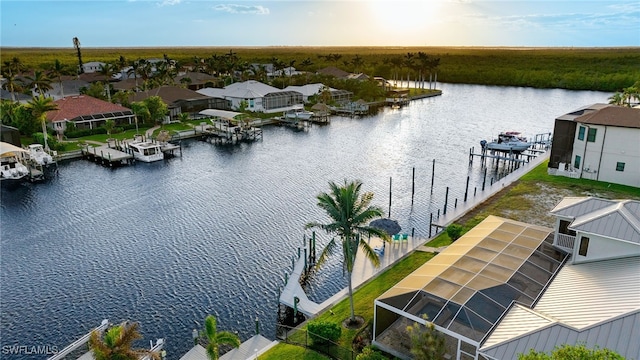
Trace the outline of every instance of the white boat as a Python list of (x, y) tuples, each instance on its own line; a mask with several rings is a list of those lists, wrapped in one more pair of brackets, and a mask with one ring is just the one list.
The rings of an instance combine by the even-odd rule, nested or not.
[(307, 111), (303, 108), (293, 108), (295, 109), (291, 109), (284, 112), (284, 117), (287, 119), (310, 120), (311, 118), (314, 114), (313, 112)]
[(53, 163), (53, 159), (51, 155), (46, 152), (41, 144), (32, 144), (28, 146), (29, 158), (36, 162), (39, 165), (45, 166)]
[(132, 151), (135, 160), (146, 162), (152, 162), (162, 160), (164, 159), (164, 154), (162, 151), (162, 144), (148, 141), (135, 141), (128, 144), (128, 145)]
[(532, 144), (528, 142), (526, 138), (522, 136), (519, 132), (504, 132), (499, 134), (498, 138), (489, 143), (485, 140), (481, 140), (481, 146), (485, 149), (496, 151), (507, 152), (513, 152), (518, 153), (527, 150)]
[(0, 159), (0, 180), (3, 184), (16, 183), (21, 181), (29, 174), (29, 170), (26, 165), (20, 162), (17, 155), (12, 153), (7, 153), (2, 155)]

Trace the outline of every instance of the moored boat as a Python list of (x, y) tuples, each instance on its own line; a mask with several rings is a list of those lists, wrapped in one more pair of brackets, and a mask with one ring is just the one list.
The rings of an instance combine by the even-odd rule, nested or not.
[(18, 183), (24, 180), (29, 174), (29, 168), (21, 162), (24, 161), (23, 154), (27, 151), (19, 147), (3, 142), (0, 145), (0, 181), (4, 184)]
[(303, 108), (293, 108), (295, 109), (291, 109), (284, 112), (284, 117), (288, 119), (310, 120), (311, 118), (314, 114), (313, 112), (307, 111)]
[(510, 152), (514, 152), (518, 153), (527, 150), (532, 144), (527, 141), (526, 137), (524, 137), (518, 132), (509, 131), (511, 132), (503, 132), (499, 134), (497, 139), (495, 139), (491, 142), (487, 142), (486, 140), (481, 140), (481, 146), (485, 149), (495, 151)]
[(132, 151), (135, 160), (146, 162), (152, 162), (162, 160), (164, 159), (164, 154), (162, 151), (162, 144), (154, 142), (146, 141), (135, 141), (128, 144)]
[(28, 146), (29, 158), (33, 160), (36, 164), (44, 166), (54, 163), (52, 156), (46, 152), (41, 144), (32, 144)]

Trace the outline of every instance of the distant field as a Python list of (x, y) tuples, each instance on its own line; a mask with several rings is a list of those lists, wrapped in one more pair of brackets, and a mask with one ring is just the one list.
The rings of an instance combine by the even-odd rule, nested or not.
[[(275, 57), (288, 65), (292, 63), (299, 70), (314, 71), (327, 66), (335, 66), (345, 70), (390, 78), (397, 76), (416, 78), (417, 72), (404, 67), (394, 67), (388, 60), (394, 58), (405, 58), (408, 53), (424, 52), (431, 57), (441, 58), (437, 71), (438, 81), (446, 82), (495, 85), (523, 86), (541, 88), (557, 88), (585, 90), (618, 91), (640, 80), (640, 47), (610, 48), (493, 48), (471, 47), (234, 47), (169, 47), (165, 48), (81, 48), (83, 62), (96, 61), (115, 62), (121, 55), (130, 61), (142, 58), (161, 58), (166, 55), (182, 64), (192, 63), (194, 57), (207, 58), (213, 55), (223, 55), (232, 51), (240, 60), (250, 63), (270, 63)], [(70, 67), (78, 64), (75, 50), (72, 46), (68, 48), (0, 48), (0, 57), (3, 63), (17, 56), (28, 68), (49, 68), (56, 59)], [(341, 57), (334, 61), (327, 61), (323, 56), (336, 53)], [(354, 66), (352, 60), (357, 56), (363, 60), (362, 65)], [(304, 59), (310, 59), (311, 65), (301, 66)]]

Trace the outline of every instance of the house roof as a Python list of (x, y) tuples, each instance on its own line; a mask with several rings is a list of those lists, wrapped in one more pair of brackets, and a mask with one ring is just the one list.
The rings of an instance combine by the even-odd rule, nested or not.
[(130, 97), (130, 102), (136, 102), (141, 101), (151, 96), (159, 96), (166, 104), (170, 105), (180, 100), (196, 100), (209, 98), (210, 97), (194, 91), (176, 86), (163, 86), (158, 88), (145, 91), (137, 92)]
[(551, 212), (551, 214), (567, 217), (573, 219), (569, 227), (573, 230), (622, 240), (640, 244), (640, 201), (634, 200), (609, 200), (591, 197), (569, 197), (562, 200)]
[(622, 106), (610, 105), (593, 112), (586, 113), (578, 117), (574, 120), (579, 123), (598, 125), (614, 126), (632, 128), (640, 128), (640, 109), (631, 108)]
[(320, 93), (320, 91), (326, 86), (321, 83), (315, 83), (313, 84), (308, 84), (301, 86), (295, 86), (291, 85), (286, 87), (284, 90), (296, 91), (308, 97), (308, 96), (312, 96)]
[(481, 352), (496, 358), (516, 358), (518, 353), (525, 353), (531, 348), (541, 351), (550, 352), (556, 345), (583, 342), (589, 348), (597, 346), (614, 350), (626, 358), (640, 359), (640, 343), (632, 340), (640, 337), (640, 257), (631, 257), (567, 265), (562, 268), (533, 309), (528, 309), (518, 306), (512, 307), (484, 343)]
[(566, 256), (553, 248), (548, 237), (552, 229), (523, 223), (494, 216), (489, 216), (443, 251), (380, 296), (377, 301), (418, 316), (426, 313), (430, 321), (437, 325), (479, 342), (485, 337), (512, 303), (516, 301), (527, 306), (532, 306), (549, 281), (561, 266)]
[(317, 73), (320, 74), (333, 76), (339, 78), (345, 78), (351, 74), (347, 72), (332, 66), (318, 70)]
[[(14, 92), (15, 99), (19, 102), (28, 101), (32, 99), (32, 96), (26, 95), (19, 92)], [(0, 98), (4, 100), (12, 100), (12, 95), (10, 91), (4, 89), (0, 89)]]
[(185, 74), (177, 76), (175, 80), (178, 84), (182, 78), (187, 78), (191, 79), (191, 84), (204, 84), (207, 82), (216, 80), (216, 77), (208, 74), (197, 72), (189, 72)]
[(267, 94), (275, 92), (280, 92), (282, 90), (266, 84), (253, 80), (248, 81), (235, 83), (225, 87), (225, 94), (228, 96), (241, 98), (245, 95), (252, 95), (246, 97), (262, 97)]
[(78, 117), (112, 113), (127, 113), (132, 114), (131, 110), (125, 107), (85, 95), (81, 95), (79, 96), (66, 97), (53, 102), (57, 105), (58, 110), (47, 112), (47, 121), (54, 122), (68, 120), (72, 120)]

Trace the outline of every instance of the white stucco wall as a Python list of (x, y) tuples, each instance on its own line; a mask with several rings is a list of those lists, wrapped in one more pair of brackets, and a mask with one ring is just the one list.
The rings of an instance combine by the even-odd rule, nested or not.
[[(627, 185), (636, 187), (640, 187), (640, 129), (595, 125), (589, 125), (578, 123), (573, 147), (572, 160), (570, 166), (574, 166), (576, 155), (581, 156), (581, 162), (579, 172), (582, 178)], [(597, 129), (595, 141), (591, 143), (587, 141), (589, 129)], [(585, 127), (584, 141), (578, 139), (580, 126)], [(624, 163), (624, 171), (616, 170), (618, 162)]]

